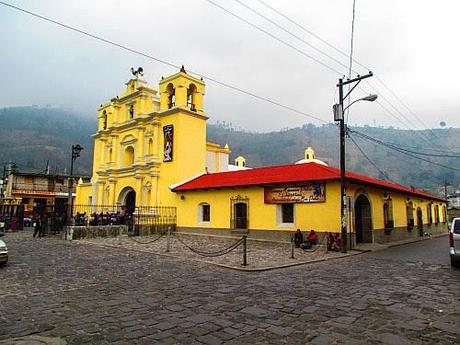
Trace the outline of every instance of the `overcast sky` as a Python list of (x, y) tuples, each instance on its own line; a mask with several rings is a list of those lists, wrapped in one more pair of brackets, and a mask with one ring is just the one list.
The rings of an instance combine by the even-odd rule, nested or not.
[[(234, 0), (212, 0), (286, 42), (301, 52), (292, 49), (214, 6), (205, 0), (148, 0), (138, 1), (78, 0), (1, 0), (128, 46), (198, 73), (238, 87), (327, 121), (332, 121), (332, 106), (337, 100), (337, 79), (348, 73), (347, 69), (253, 13)], [(360, 102), (352, 106), (350, 114), (350, 124), (371, 124), (409, 128), (439, 127), (441, 120), (454, 127), (460, 126), (460, 94), (458, 65), (460, 49), (458, 45), (460, 0), (398, 0), (372, 1), (356, 0), (354, 58), (377, 75), (353, 92), (354, 99), (379, 90), (379, 103)], [(140, 66), (145, 69), (145, 78), (156, 88), (160, 77), (175, 73), (176, 69), (64, 29), (4, 6), (0, 6), (1, 78), (0, 106), (29, 105), (51, 105), (69, 108), (89, 116), (96, 116), (97, 107), (120, 92), (130, 77), (130, 68)], [(266, 131), (320, 122), (215, 84), (205, 78), (207, 85), (205, 104), (211, 122), (226, 121), (247, 130)], [(353, 0), (263, 0), (268, 4), (341, 50), (349, 53)], [(270, 10), (257, 0), (240, 0), (345, 65), (348, 59)], [(383, 80), (410, 109), (405, 108), (378, 80)], [(354, 62), (354, 71), (364, 74), (368, 71)], [(326, 67), (304, 56), (309, 54), (331, 68)]]

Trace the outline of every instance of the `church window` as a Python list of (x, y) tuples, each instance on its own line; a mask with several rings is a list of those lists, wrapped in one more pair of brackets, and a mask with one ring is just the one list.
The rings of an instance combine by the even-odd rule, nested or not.
[(153, 139), (149, 139), (148, 144), (148, 154), (153, 154)]
[(203, 203), (199, 204), (199, 222), (202, 223), (206, 223), (210, 222), (210, 205), (207, 203)]
[(173, 84), (169, 83), (167, 87), (168, 99), (168, 107), (169, 109), (174, 107), (175, 105), (175, 89), (173, 85)]
[(128, 110), (129, 115), (129, 119), (133, 119), (134, 117), (135, 108), (134, 110), (134, 104), (130, 104), (132, 105), (129, 105), (129, 112)]
[(103, 112), (103, 130), (106, 130), (107, 128), (107, 113), (105, 109)]
[(108, 162), (112, 162), (112, 152), (113, 152), (111, 148), (109, 150), (108, 158)]
[(195, 94), (196, 96), (197, 89), (195, 84), (190, 84), (189, 88), (187, 90), (187, 106), (190, 110), (195, 111), (196, 111), (196, 105), (195, 103), (196, 99)]
[(126, 146), (124, 157), (124, 166), (127, 167), (133, 165), (134, 161), (134, 149), (132, 146), (128, 146), (127, 148)]

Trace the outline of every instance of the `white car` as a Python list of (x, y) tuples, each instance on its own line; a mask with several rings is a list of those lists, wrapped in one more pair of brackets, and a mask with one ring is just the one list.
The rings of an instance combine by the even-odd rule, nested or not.
[[(1, 239), (0, 241), (0, 265), (4, 265), (7, 263), (8, 259), (8, 252), (6, 244)], [(4, 235), (3, 233), (0, 233), (0, 237)]]
[(451, 228), (449, 232), (449, 239), (450, 251), (451, 265), (454, 266), (459, 266), (460, 264), (460, 218), (454, 218), (452, 221)]

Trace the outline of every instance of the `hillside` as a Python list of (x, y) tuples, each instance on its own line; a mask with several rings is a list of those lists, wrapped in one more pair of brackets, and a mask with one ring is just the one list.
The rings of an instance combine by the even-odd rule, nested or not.
[[(0, 108), (0, 164), (4, 165), (10, 160), (18, 164), (19, 169), (23, 171), (44, 171), (48, 159), (51, 172), (64, 172), (65, 168), (69, 169), (71, 145), (78, 143), (85, 148), (74, 169), (77, 173), (90, 175), (92, 159), (92, 136), (96, 129), (96, 118), (92, 119), (59, 109), (31, 107)], [(264, 133), (247, 132), (235, 129), (227, 124), (208, 125), (208, 140), (222, 144), (228, 143), (232, 151), (231, 162), (238, 154), (246, 157), (248, 165), (252, 167), (292, 163), (303, 157), (306, 146), (312, 146), (316, 151), (317, 156), (334, 166), (339, 166), (338, 143), (338, 128), (333, 124), (318, 126), (307, 124), (301, 127), (274, 132)], [(350, 139), (347, 140), (347, 169), (385, 179), (384, 173), (394, 182), (435, 190), (447, 181), (453, 185), (460, 185), (460, 172), (443, 168), (402, 154), (351, 135), (362, 151), (375, 163), (381, 172), (361, 153)], [(457, 155), (460, 150), (460, 129), (454, 128), (419, 131), (413, 131), (365, 126), (358, 128), (350, 128), (374, 138), (417, 152), (424, 152), (429, 155), (422, 158), (460, 169), (460, 154), (456, 157), (435, 157), (430, 154), (444, 154)]]

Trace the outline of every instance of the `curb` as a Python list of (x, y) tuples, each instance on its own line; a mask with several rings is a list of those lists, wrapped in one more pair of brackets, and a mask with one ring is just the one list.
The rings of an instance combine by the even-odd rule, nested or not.
[(433, 235), (430, 237), (424, 237), (411, 241), (400, 243), (389, 244), (387, 248), (391, 248), (406, 245), (408, 244), (420, 242), (430, 240), (436, 238), (438, 238), (449, 235), (447, 234), (449, 233), (440, 233), (442, 234), (437, 234)]
[(346, 258), (362, 254), (365, 252), (357, 251), (352, 250), (354, 253), (347, 254), (338, 256), (307, 261), (298, 262), (285, 264), (277, 266), (273, 266), (258, 268), (251, 268), (237, 267), (213, 262), (194, 258), (185, 258), (169, 254), (163, 253), (158, 253), (140, 249), (122, 247), (109, 244), (101, 244), (89, 242), (84, 243), (76, 241), (73, 242), (80, 245), (88, 244), (100, 247), (113, 248), (126, 251), (131, 251), (173, 258), (184, 261), (192, 261), (209, 264), (215, 266), (238, 271), (243, 272), (261, 272), (292, 267), (317, 263), (327, 261)]

